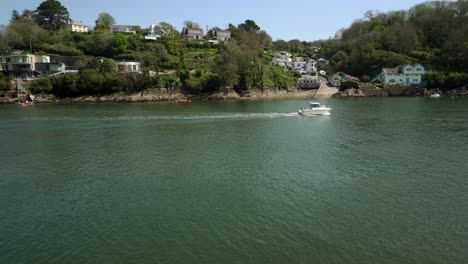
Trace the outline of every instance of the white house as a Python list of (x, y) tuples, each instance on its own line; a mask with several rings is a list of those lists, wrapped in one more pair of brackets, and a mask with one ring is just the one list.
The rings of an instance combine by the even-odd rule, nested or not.
[(73, 32), (88, 32), (89, 30), (88, 26), (85, 25), (82, 21), (78, 21), (70, 19), (68, 22), (68, 26), (71, 30)]
[(127, 33), (136, 34), (135, 26), (131, 25), (110, 25), (110, 31), (113, 33)]
[(117, 62), (116, 63), (118, 72), (128, 73), (133, 72), (141, 72), (140, 65), (141, 65), (140, 62), (121, 61)]
[(308, 73), (312, 75), (316, 74), (317, 72), (317, 62), (315, 60), (311, 59), (309, 59), (306, 64), (306, 73)]
[(273, 58), (271, 64), (275, 66), (289, 67), (291, 65), (292, 59), (288, 56), (286, 55), (282, 55), (278, 58)]
[(379, 81), (385, 84), (411, 85), (417, 85), (421, 84), (422, 77), (425, 73), (425, 69), (422, 65), (418, 64), (412, 65), (408, 64), (406, 65), (402, 65), (395, 68), (383, 68), (381, 73), (373, 80), (375, 81)]
[(294, 71), (295, 71), (302, 74), (312, 75), (316, 75), (317, 71), (317, 63), (315, 60), (311, 59), (305, 59), (301, 57), (296, 57), (294, 61), (293, 61), (291, 65)]
[(291, 66), (293, 70), (301, 74), (306, 72), (306, 66), (307, 62), (301, 57), (296, 57), (292, 63)]

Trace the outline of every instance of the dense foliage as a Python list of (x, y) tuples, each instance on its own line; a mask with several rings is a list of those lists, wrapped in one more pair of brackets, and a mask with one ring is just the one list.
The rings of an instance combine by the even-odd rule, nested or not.
[[(0, 35), (0, 52), (10, 52), (16, 50), (32, 50), (33, 52), (77, 57), (88, 57), (101, 58), (101, 65), (94, 59), (79, 68), (84, 70), (79, 75), (36, 80), (30, 88), (35, 91), (50, 92), (64, 96), (95, 93), (105, 93), (117, 91), (135, 91), (139, 89), (158, 87), (180, 87), (196, 93), (211, 92), (225, 88), (233, 88), (241, 92), (254, 88), (273, 88), (286, 89), (297, 85), (297, 79), (291, 72), (269, 65), (271, 58), (269, 52), (272, 45), (272, 38), (252, 20), (247, 20), (238, 26), (230, 25), (232, 38), (229, 43), (214, 45), (207, 42), (192, 42), (182, 39), (177, 29), (169, 23), (162, 22), (153, 29), (160, 37), (157, 41), (145, 40), (144, 35), (148, 33), (149, 29), (142, 30), (137, 28), (137, 34), (110, 33), (109, 26), (115, 23), (115, 19), (108, 13), (100, 13), (96, 21), (96, 29), (88, 33), (76, 33), (56, 27), (47, 27), (47, 30), (38, 25), (35, 15), (29, 18), (26, 14), (22, 16), (14, 10), (10, 25)], [(134, 61), (140, 61), (145, 72), (168, 73), (155, 78), (146, 78), (147, 74), (133, 76), (134, 80), (130, 82), (125, 76), (112, 73), (112, 69), (116, 65), (111, 65), (108, 59)], [(184, 27), (198, 27), (198, 23), (191, 21), (184, 21)], [(51, 2), (56, 0), (47, 0), (40, 5)]]
[(62, 97), (66, 97), (82, 95), (106, 94), (116, 92), (124, 92), (128, 93), (141, 91), (146, 89), (155, 88), (180, 88), (181, 84), (175, 75), (168, 74), (160, 75), (156, 77), (151, 77), (146, 74), (130, 73), (132, 74), (121, 74), (114, 72), (102, 72), (95, 70), (85, 70), (79, 74), (70, 74), (59, 76), (37, 79), (31, 82), (29, 89), (34, 93), (52, 93)]
[(12, 87), (12, 78), (7, 76), (4, 76), (1, 72), (0, 75), (0, 91), (7, 91), (11, 89)]
[[(429, 86), (447, 88), (466, 85), (468, 68), (468, 0), (449, 1), (432, 1), (418, 5), (407, 11), (396, 11), (387, 13), (367, 12), (363, 19), (355, 21), (349, 28), (338, 31), (335, 38), (323, 41), (308, 42), (295, 39), (289, 41), (279, 40), (275, 41), (251, 19), (237, 26), (230, 24), (231, 40), (226, 44), (213, 45), (207, 41), (191, 42), (183, 39), (177, 29), (169, 23), (161, 22), (153, 29), (160, 36), (157, 41), (145, 40), (144, 35), (149, 33), (149, 29), (136, 28), (136, 34), (113, 34), (107, 29), (116, 21), (110, 14), (102, 12), (96, 20), (96, 28), (87, 33), (75, 33), (63, 27), (63, 20), (68, 17), (68, 11), (57, 0), (46, 0), (34, 11), (24, 10), (22, 14), (14, 10), (9, 25), (0, 29), (0, 54), (20, 50), (41, 54), (62, 55), (89, 62), (76, 67), (82, 71), (79, 75), (59, 77), (36, 81), (32, 86), (36, 91), (48, 91), (62, 95), (76, 95), (84, 93), (104, 93), (116, 91), (136, 91), (140, 89), (163, 87), (179, 87), (196, 93), (211, 92), (225, 88), (232, 88), (241, 93), (253, 88), (270, 89), (286, 89), (297, 85), (297, 74), (270, 64), (274, 51), (286, 50), (297, 56), (330, 59), (330, 64), (321, 68), (331, 73), (342, 71), (368, 81), (384, 67), (394, 67), (403, 63), (421, 63), (431, 71), (426, 77)], [(144, 74), (127, 77), (116, 74), (114, 60), (141, 61)], [(62, 17), (57, 23), (45, 18), (46, 9)], [(185, 21), (184, 27), (198, 27), (197, 22)], [(150, 77), (149, 72), (155, 72), (157, 77)]]
[[(403, 63), (420, 63), (432, 72), (427, 75), (429, 85), (436, 87), (451, 88), (455, 82), (459, 85), (467, 85), (466, 77), (463, 73), (468, 72), (468, 0), (459, 0), (457, 1), (432, 1), (417, 5), (407, 11), (396, 11), (387, 13), (367, 12), (364, 19), (356, 20), (349, 28), (338, 31), (334, 39), (321, 42), (322, 49), (321, 54), (330, 59), (332, 71), (343, 71), (359, 77), (372, 76), (379, 72), (382, 67), (394, 67)], [(460, 82), (451, 79), (464, 80)]]
[(38, 24), (42, 26), (50, 32), (55, 31), (59, 29), (65, 25), (69, 19), (69, 13), (67, 9), (58, 1), (54, 0), (46, 0), (39, 5), (34, 14), (34, 18)]

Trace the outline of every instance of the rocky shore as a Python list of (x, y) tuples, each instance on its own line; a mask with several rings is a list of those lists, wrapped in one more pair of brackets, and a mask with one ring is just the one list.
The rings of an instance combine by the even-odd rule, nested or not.
[[(87, 95), (83, 96), (62, 98), (49, 94), (35, 94), (35, 103), (109, 103), (132, 102), (146, 102), (169, 101), (175, 101), (180, 99), (201, 100), (222, 100), (245, 99), (290, 98), (313, 98), (316, 90), (280, 89), (252, 89), (247, 92), (240, 94), (230, 87), (213, 93), (201, 94), (194, 94), (185, 92), (181, 90), (172, 90), (164, 89), (148, 89), (140, 92), (130, 93), (123, 93), (123, 92), (101, 95)], [(28, 100), (27, 95), (15, 95), (17, 93), (9, 92), (0, 95), (0, 104), (13, 104), (18, 101), (24, 101)]]
[(365, 86), (357, 88), (349, 88), (339, 92), (333, 95), (334, 98), (351, 97), (378, 97), (399, 96), (424, 96), (426, 93), (426, 89), (422, 88), (403, 86), (386, 86), (382, 87), (374, 86)]
[(447, 92), (446, 95), (453, 96), (468, 96), (468, 89), (465, 87), (462, 88), (454, 89)]
[[(106, 103), (139, 102), (175, 101), (180, 99), (201, 100), (231, 100), (254, 99), (274, 99), (297, 98), (311, 99), (315, 97), (318, 89), (302, 90), (293, 88), (287, 89), (269, 89), (265, 88), (251, 89), (243, 93), (237, 93), (233, 88), (227, 88), (213, 93), (201, 94), (194, 94), (179, 90), (166, 89), (150, 89), (139, 92), (131, 93), (123, 93), (123, 92), (101, 95), (89, 95), (83, 96), (62, 98), (49, 94), (36, 94), (36, 103)], [(333, 98), (360, 97), (376, 97), (399, 96), (428, 96), (434, 93), (451, 96), (468, 96), (468, 89), (464, 88), (454, 89), (443, 93), (438, 89), (427, 90), (410, 87), (363, 87), (359, 88), (350, 88), (333, 94)], [(18, 101), (25, 101), (29, 99), (25, 94), (16, 95), (14, 91), (9, 92), (0, 93), (0, 104), (13, 104)]]

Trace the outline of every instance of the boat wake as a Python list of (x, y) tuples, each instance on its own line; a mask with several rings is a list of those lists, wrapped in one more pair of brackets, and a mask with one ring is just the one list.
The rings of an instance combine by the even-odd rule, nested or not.
[(260, 119), (286, 118), (289, 117), (297, 117), (298, 115), (295, 111), (290, 113), (219, 113), (215, 114), (209, 113), (184, 114), (150, 115), (142, 115), (134, 116), (130, 115), (116, 116), (105, 116), (83, 117), (60, 117), (28, 118), (28, 120), (49, 121), (88, 121), (92, 120), (105, 121), (110, 121), (115, 120), (115, 121), (138, 120), (237, 120)]

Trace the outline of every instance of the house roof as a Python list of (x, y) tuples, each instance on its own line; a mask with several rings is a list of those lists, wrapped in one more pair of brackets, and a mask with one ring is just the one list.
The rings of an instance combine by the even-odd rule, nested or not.
[(86, 26), (82, 21), (79, 21), (70, 19), (70, 23), (71, 25)]
[(405, 65), (400, 65), (394, 68), (383, 68), (382, 71), (383, 73), (388, 74), (397, 74), (401, 72), (405, 67), (410, 66), (414, 68), (418, 67), (422, 67), (425, 68), (420, 64), (403, 64)]
[(185, 31), (186, 35), (188, 33), (203, 33), (203, 29), (199, 28), (190, 28), (184, 27), (182, 30), (183, 34)]
[(113, 29), (124, 29), (131, 28), (133, 30), (134, 27), (137, 27), (133, 25), (111, 25), (110, 28)]
[(395, 74), (399, 73), (400, 67), (395, 67), (397, 68), (384, 68), (382, 69), (383, 73), (390, 74)]

